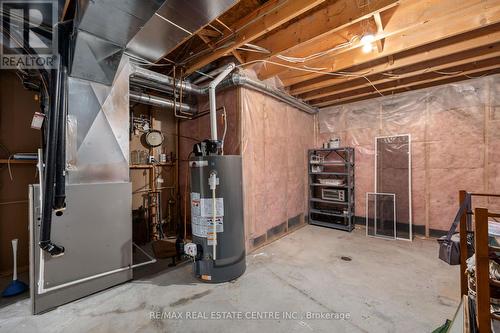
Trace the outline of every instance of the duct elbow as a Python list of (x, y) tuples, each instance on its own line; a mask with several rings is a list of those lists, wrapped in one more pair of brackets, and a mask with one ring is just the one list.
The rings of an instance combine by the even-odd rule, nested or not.
[(228, 76), (236, 67), (234, 63), (229, 63), (223, 71), (210, 83), (208, 87), (209, 91), (211, 90), (215, 90), (216, 87), (220, 84), (222, 80)]

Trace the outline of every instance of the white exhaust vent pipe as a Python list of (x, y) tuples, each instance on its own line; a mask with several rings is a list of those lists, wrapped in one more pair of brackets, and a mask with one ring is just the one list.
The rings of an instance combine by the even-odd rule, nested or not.
[(210, 84), (208, 88), (209, 90), (209, 98), (210, 112), (211, 134), (211, 139), (216, 142), (218, 138), (217, 126), (216, 109), (217, 109), (216, 104), (216, 88), (235, 68), (235, 63), (230, 63)]

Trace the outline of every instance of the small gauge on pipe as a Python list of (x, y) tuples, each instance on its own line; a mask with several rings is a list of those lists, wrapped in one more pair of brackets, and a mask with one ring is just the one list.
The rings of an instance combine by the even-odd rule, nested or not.
[(149, 130), (144, 136), (144, 140), (147, 145), (154, 148), (159, 146), (163, 144), (164, 140), (164, 135), (158, 130)]

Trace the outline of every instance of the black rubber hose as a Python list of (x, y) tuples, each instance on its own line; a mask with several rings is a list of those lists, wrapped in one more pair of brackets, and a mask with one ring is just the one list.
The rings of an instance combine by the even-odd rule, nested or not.
[(60, 76), (61, 81), (60, 81), (59, 103), (58, 107), (59, 107), (58, 134), (56, 152), (55, 190), (54, 207), (53, 207), (57, 216), (61, 216), (66, 206), (65, 202), (66, 198), (65, 187), (66, 183), (65, 178), (66, 156), (66, 132), (67, 110), (67, 69), (62, 65)]
[(56, 170), (55, 166), (56, 160), (58, 137), (59, 120), (60, 120), (59, 114), (60, 108), (59, 101), (62, 70), (59, 65), (59, 70), (55, 69), (51, 70), (49, 111), (47, 135), (47, 143), (45, 147), (45, 158), (44, 162), (45, 166), (44, 171), (42, 210), (42, 216), (40, 228), (40, 234), (39, 245), (41, 249), (47, 252), (52, 256), (62, 255), (64, 252), (64, 247), (54, 244), (51, 239), (52, 209), (54, 205), (54, 187)]
[(68, 74), (69, 47), (70, 34), (73, 23), (70, 19), (69, 21), (60, 22), (57, 26), (59, 43), (60, 75), (60, 81), (59, 85), (60, 89), (58, 99), (59, 114), (58, 127), (58, 135), (56, 153), (55, 195), (53, 207), (57, 216), (61, 216), (66, 206), (66, 193), (65, 191), (66, 181), (65, 177), (66, 173), (66, 132), (68, 96), (68, 84), (67, 80)]
[(47, 132), (47, 138), (44, 150), (44, 159), (45, 165), (42, 209), (42, 219), (40, 229), (40, 240), (39, 245), (41, 249), (47, 252), (52, 256), (56, 256), (64, 254), (64, 247), (53, 243), (51, 239), (52, 209), (55, 209), (57, 217), (61, 215), (66, 205), (65, 184), (66, 152), (67, 89), (67, 72), (69, 57), (69, 36), (73, 22), (71, 21), (65, 21), (58, 24), (54, 29), (58, 29), (59, 49), (59, 61), (58, 70), (51, 70), (51, 87), (49, 95), (49, 110)]

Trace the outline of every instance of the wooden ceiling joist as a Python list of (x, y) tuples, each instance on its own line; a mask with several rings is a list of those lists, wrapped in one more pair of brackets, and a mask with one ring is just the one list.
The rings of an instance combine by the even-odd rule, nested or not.
[[(398, 94), (399, 93), (442, 85), (464, 80), (470, 78), (479, 78), (488, 75), (500, 74), (500, 68), (497, 66), (492, 66), (492, 68), (481, 69), (480, 71), (472, 71), (455, 75), (443, 76), (435, 80), (421, 81), (417, 84), (413, 85), (398, 86), (397, 89), (390, 89), (383, 92), (385, 96)], [(348, 97), (349, 98), (332, 101), (316, 105), (321, 108), (330, 107), (338, 105), (356, 102), (369, 99), (381, 97), (379, 93), (373, 92), (368, 94)]]
[[(254, 67), (260, 80), (275, 77), (279, 78), (288, 92), (314, 106), (323, 107), (365, 99), (462, 80), (471, 77), (499, 72), (500, 44), (500, 0), (371, 0), (362, 5), (358, 0), (241, 0), (237, 6), (196, 33), (195, 41), (180, 50), (176, 59), (185, 65), (187, 75), (225, 56), (233, 56), (242, 64), (249, 66), (260, 62), (265, 65)], [(374, 34), (374, 50), (363, 53), (361, 38), (368, 34)]]
[(270, 0), (268, 3), (246, 17), (237, 24), (235, 28), (234, 38), (223, 41), (223, 45), (218, 48), (206, 56), (194, 60), (187, 65), (186, 74), (190, 74), (217, 59), (229, 53), (245, 44), (250, 42), (296, 17), (304, 13), (325, 1), (326, 0), (308, 0), (294, 1)]
[(313, 104), (317, 99), (327, 100), (331, 97), (338, 96), (338, 94), (355, 95), (361, 92), (360, 91), (361, 87), (366, 87), (370, 90), (373, 90), (372, 85), (378, 86), (387, 83), (394, 83), (401, 84), (402, 80), (409, 78), (413, 78), (413, 82), (426, 79), (428, 73), (437, 73), (442, 71), (447, 72), (449, 69), (449, 65), (453, 65), (453, 67), (472, 64), (486, 60), (492, 60), (492, 56), (497, 62), (500, 57), (500, 52), (493, 52), (495, 53), (483, 55), (470, 59), (463, 60), (456, 62), (444, 65), (433, 67), (429, 67), (417, 73), (413, 76), (409, 75), (401, 75), (387, 76), (381, 75), (379, 80), (368, 78), (370, 82), (365, 79), (361, 78), (357, 80), (356, 84), (351, 86), (337, 89), (337, 90), (326, 93), (318, 94), (314, 96), (309, 96), (308, 98), (304, 98), (305, 101), (311, 101)]
[(206, 29), (201, 29), (198, 33), (198, 35), (209, 37), (219, 37), (222, 35), (219, 32), (214, 30), (208, 29), (204, 28)]
[[(500, 41), (486, 47), (482, 47), (467, 51), (453, 54), (436, 59), (417, 63), (402, 68), (398, 70), (385, 71), (380, 73), (366, 75), (366, 80), (363, 76), (349, 81), (333, 85), (306, 93), (297, 96), (306, 101), (322, 98), (343, 92), (352, 91), (361, 87), (376, 84), (384, 83), (392, 80), (396, 76), (400, 78), (436, 71), (444, 70), (449, 67), (469, 64), (493, 57), (500, 63)], [(366, 81), (370, 79), (370, 84)]]
[[(373, 16), (377, 29), (377, 34), (379, 35), (383, 35), (384, 33), (384, 25), (381, 17), (380, 12), (375, 12)], [(379, 39), (377, 40), (376, 41), (377, 49), (379, 53), (383, 51), (383, 47), (384, 39)]]
[[(261, 59), (268, 59), (278, 54), (288, 56), (295, 52), (299, 51), (308, 45), (312, 46), (321, 40), (329, 39), (334, 34), (356, 23), (369, 18), (375, 13), (389, 9), (397, 5), (400, 0), (377, 0), (371, 1), (369, 7), (358, 8), (358, 1), (346, 0), (341, 0), (333, 3), (325, 8), (321, 9), (285, 28), (269, 34), (255, 42), (260, 46), (271, 52), (265, 58), (260, 55), (248, 55), (248, 61), (253, 61)], [(335, 45), (334, 40), (328, 45)]]
[(382, 83), (338, 93), (324, 98), (316, 99), (310, 101), (313, 106), (323, 107), (338, 101), (344, 101), (355, 98), (372, 94), (375, 92), (384, 94), (398, 88), (406, 87), (426, 82), (438, 81), (448, 77), (458, 77), (468, 75), (473, 75), (478, 72), (488, 70), (492, 70), (500, 68), (500, 63), (498, 60), (498, 54), (494, 54), (489, 58), (479, 61), (457, 66), (450, 66), (443, 68), (440, 70), (434, 70), (407, 77), (390, 79)]
[[(432, 1), (412, 1), (406, 8), (402, 2), (394, 12), (392, 18), (388, 22), (384, 30), (385, 40), (383, 52), (363, 53), (357, 49), (337, 55), (329, 55), (305, 65), (315, 68), (327, 68), (330, 72), (340, 71), (353, 66), (420, 46), (494, 24), (500, 21), (500, 2), (493, 0), (480, 1), (476, 0), (465, 0), (458, 2), (454, 0), (434, 0)], [(293, 69), (288, 69), (279, 73), (282, 82), (288, 86), (323, 75), (319, 73), (302, 74)], [(262, 69), (261, 78), (266, 78), (271, 72), (269, 66)], [(413, 24), (411, 29), (404, 28), (409, 21)], [(396, 34), (391, 32), (402, 29), (406, 32)], [(415, 9), (416, 4), (421, 6), (420, 10)], [(444, 3), (448, 4), (444, 8), (440, 7)], [(401, 28), (395, 30), (394, 25)], [(408, 8), (413, 8), (409, 12)]]
[[(471, 50), (491, 47), (495, 42), (500, 40), (500, 23), (484, 29), (477, 30), (436, 42), (405, 51), (385, 58), (380, 58), (374, 61), (369, 61), (353, 67), (347, 68), (346, 71), (356, 74), (367, 73), (367, 75), (372, 75), (392, 71), (397, 71), (409, 66), (426, 61), (432, 62), (442, 58), (445, 63), (447, 56)], [(290, 87), (290, 93), (293, 95), (302, 95), (306, 93), (325, 88), (332, 87), (339, 84), (343, 84), (359, 78), (355, 76), (350, 77), (332, 76), (324, 75), (316, 78), (298, 83)], [(452, 57), (450, 61), (457, 59)]]

